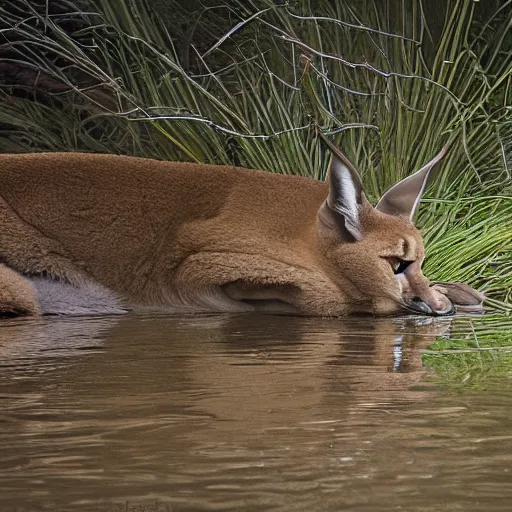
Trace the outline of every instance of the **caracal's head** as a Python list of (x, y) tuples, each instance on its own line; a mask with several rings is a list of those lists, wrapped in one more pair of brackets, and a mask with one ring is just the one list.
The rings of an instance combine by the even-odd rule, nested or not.
[(365, 197), (360, 177), (353, 166), (332, 143), (326, 141), (331, 149), (333, 156), (327, 179), (330, 193), (318, 213), (318, 240), (329, 277), (337, 284), (347, 298), (347, 303), (353, 313), (393, 314), (406, 311), (429, 315), (445, 315), (454, 313), (454, 307), (446, 295), (433, 288), (421, 269), (425, 253), (422, 236), (412, 222), (430, 171), (444, 156), (447, 146), (421, 169), (395, 185), (383, 195), (374, 208)]

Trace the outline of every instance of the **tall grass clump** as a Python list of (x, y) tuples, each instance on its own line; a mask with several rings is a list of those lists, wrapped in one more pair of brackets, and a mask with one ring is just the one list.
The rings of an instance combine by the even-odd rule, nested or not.
[(485, 291), (494, 301), (511, 302), (512, 278), (512, 0), (429, 0), (222, 0), (214, 1), (84, 0), (16, 0), (0, 8), (0, 151), (100, 151), (169, 159), (234, 165), (324, 178), (329, 158), (319, 143), (318, 130), (333, 138), (362, 172), (369, 198), (375, 199), (388, 187), (427, 161), (447, 142), (452, 146), (423, 204), (419, 220), (427, 241), (427, 273), (432, 279), (463, 280)]

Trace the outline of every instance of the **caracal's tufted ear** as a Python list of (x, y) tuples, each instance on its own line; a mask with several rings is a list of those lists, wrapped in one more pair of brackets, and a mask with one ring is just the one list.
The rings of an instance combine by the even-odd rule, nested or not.
[(321, 134), (322, 138), (331, 151), (332, 155), (331, 164), (326, 179), (329, 186), (329, 190), (326, 204), (331, 214), (342, 217), (345, 227), (355, 240), (359, 240), (363, 237), (360, 221), (361, 207), (366, 200), (364, 196), (362, 181), (358, 173), (354, 167), (350, 162), (333, 143)]
[(396, 184), (387, 191), (381, 198), (376, 206), (376, 209), (387, 214), (405, 216), (412, 220), (417, 210), (421, 197), (423, 193), (431, 170), (444, 156), (448, 149), (448, 144), (443, 147), (439, 154), (437, 155), (421, 169)]

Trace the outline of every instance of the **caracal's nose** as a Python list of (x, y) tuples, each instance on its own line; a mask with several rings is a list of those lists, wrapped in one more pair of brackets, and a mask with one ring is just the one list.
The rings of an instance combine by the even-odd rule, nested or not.
[(454, 306), (447, 296), (431, 286), (430, 281), (422, 274), (419, 262), (414, 262), (404, 272), (408, 287), (407, 294), (410, 298), (407, 302), (415, 309), (424, 314), (437, 316), (450, 315), (455, 312)]

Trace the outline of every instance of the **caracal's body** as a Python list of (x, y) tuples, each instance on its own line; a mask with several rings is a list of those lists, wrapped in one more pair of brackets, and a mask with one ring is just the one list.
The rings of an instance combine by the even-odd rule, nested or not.
[[(404, 212), (393, 215), (369, 206), (356, 178), (340, 156), (334, 156), (330, 183), (239, 168), (167, 162), (118, 156), (72, 153), (0, 155), (0, 263), (0, 313), (27, 314), (49, 313), (74, 314), (114, 313), (140, 307), (189, 312), (200, 311), (238, 312), (262, 309), (267, 311), (332, 316), (354, 313), (394, 313), (405, 306), (404, 294), (420, 296), (432, 313), (446, 313), (452, 306), (443, 294), (434, 293), (420, 271), (423, 254), (421, 236)], [(407, 261), (408, 268), (402, 281), (395, 277), (396, 262)], [(422, 179), (421, 191), (433, 161)]]

